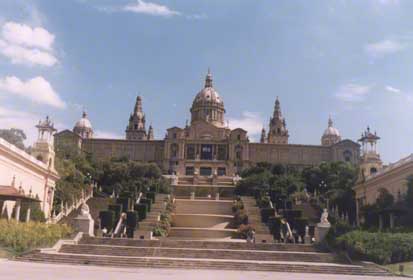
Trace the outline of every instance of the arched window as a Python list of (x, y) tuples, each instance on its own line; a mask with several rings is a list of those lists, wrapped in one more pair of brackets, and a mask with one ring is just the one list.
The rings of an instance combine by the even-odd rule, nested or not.
[(377, 171), (378, 170), (374, 167), (373, 166), (370, 170), (370, 174), (375, 174)]

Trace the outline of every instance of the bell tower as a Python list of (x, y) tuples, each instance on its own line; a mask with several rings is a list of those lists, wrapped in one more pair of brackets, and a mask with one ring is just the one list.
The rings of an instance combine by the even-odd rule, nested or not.
[(54, 140), (54, 134), (57, 130), (54, 127), (54, 125), (47, 115), (45, 121), (40, 121), (36, 127), (38, 130), (38, 139), (34, 144), (32, 150), (32, 155), (37, 159), (47, 164), (50, 170), (55, 171), (55, 163)]
[(281, 110), (280, 102), (277, 96), (275, 103), (274, 111), (273, 116), (270, 120), (268, 136), (268, 143), (273, 144), (288, 144), (289, 133), (286, 127), (285, 117), (284, 119), (281, 112)]
[(377, 151), (377, 141), (381, 138), (377, 136), (376, 132), (372, 133), (369, 127), (367, 127), (366, 131), (362, 133), (361, 137), (358, 141), (362, 143), (362, 154), (360, 160), (360, 176), (359, 180), (371, 175), (379, 171), (382, 167), (382, 162), (379, 154)]
[(126, 129), (126, 139), (129, 140), (147, 140), (147, 135), (145, 125), (146, 120), (145, 115), (142, 109), (142, 100), (141, 96), (137, 96), (136, 103), (135, 102), (134, 112), (130, 115), (129, 122), (129, 123)]

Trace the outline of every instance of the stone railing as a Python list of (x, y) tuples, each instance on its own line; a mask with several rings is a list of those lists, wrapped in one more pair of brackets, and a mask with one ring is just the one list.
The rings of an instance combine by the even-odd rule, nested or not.
[(82, 191), (82, 193), (81, 197), (75, 200), (74, 201), (70, 206), (66, 203), (67, 204), (62, 203), (61, 210), (56, 216), (55, 212), (54, 210), (52, 216), (49, 221), (51, 223), (57, 223), (65, 217), (66, 217), (79, 208), (83, 203), (88, 201), (89, 199), (93, 197), (93, 185), (91, 185), (86, 191)]

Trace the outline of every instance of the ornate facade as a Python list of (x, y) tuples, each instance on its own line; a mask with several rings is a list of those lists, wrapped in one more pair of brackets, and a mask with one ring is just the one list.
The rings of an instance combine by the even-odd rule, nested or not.
[(258, 162), (278, 163), (302, 167), (318, 164), (323, 161), (348, 161), (356, 165), (359, 160), (360, 145), (350, 140), (342, 140), (337, 129), (333, 128), (331, 119), (328, 127), (322, 136), (322, 145), (300, 145), (288, 143), (289, 133), (286, 127), (286, 121), (282, 115), (280, 101), (276, 98), (273, 116), (270, 120), (268, 133), (263, 129), (260, 143), (254, 143), (249, 140), (247, 132), (243, 128), (230, 129), (225, 122), (225, 108), (223, 100), (213, 85), (212, 73), (208, 71), (204, 86), (196, 95), (190, 109), (191, 121), (183, 127), (173, 127), (168, 129), (165, 138), (161, 140), (155, 140), (152, 126), (146, 133), (145, 122), (145, 117), (142, 106), (142, 99), (138, 96), (134, 110), (129, 119), (129, 123), (126, 130), (126, 139), (99, 139), (73, 136), (71, 132), (67, 130), (56, 134), (57, 143), (77, 143), (80, 139), (80, 147), (84, 152), (92, 154), (98, 159), (109, 159), (115, 157), (125, 156), (133, 160), (157, 163), (165, 173), (191, 176), (195, 175), (206, 176), (214, 175), (221, 176), (234, 176), (242, 169)]
[[(394, 198), (396, 202), (402, 200), (407, 191), (407, 179), (411, 176), (413, 176), (413, 154), (394, 163), (384, 166), (383, 165), (377, 150), (377, 141), (381, 138), (377, 136), (376, 132), (372, 133), (368, 127), (359, 140), (362, 144), (362, 153), (360, 161), (360, 173), (354, 189), (355, 193), (357, 210), (357, 220), (358, 224), (364, 223), (362, 214), (360, 210), (365, 206), (375, 204), (379, 195), (381, 189), (386, 189)], [(391, 227), (393, 223), (391, 222)]]
[[(0, 215), (7, 210), (9, 218), (15, 205), (16, 215), (20, 212), (20, 202), (29, 199), (40, 201), (41, 210), (44, 212), (46, 219), (50, 218), (54, 199), (55, 183), (60, 178), (54, 167), (55, 154), (54, 149), (53, 136), (55, 129), (51, 120), (47, 117), (45, 121), (40, 121), (36, 126), (39, 132), (37, 141), (33, 145), (31, 155), (4, 140), (0, 137)], [(13, 190), (18, 190), (18, 194), (21, 198), (10, 200), (7, 198), (12, 195)]]

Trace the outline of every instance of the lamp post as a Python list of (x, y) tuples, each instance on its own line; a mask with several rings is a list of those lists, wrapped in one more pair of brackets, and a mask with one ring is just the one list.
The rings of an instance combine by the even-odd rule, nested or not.
[(329, 200), (328, 196), (325, 195), (325, 193), (327, 189), (327, 183), (323, 180), (322, 180), (319, 185), (320, 194), (324, 194), (323, 195), (326, 200), (326, 208), (329, 209)]

